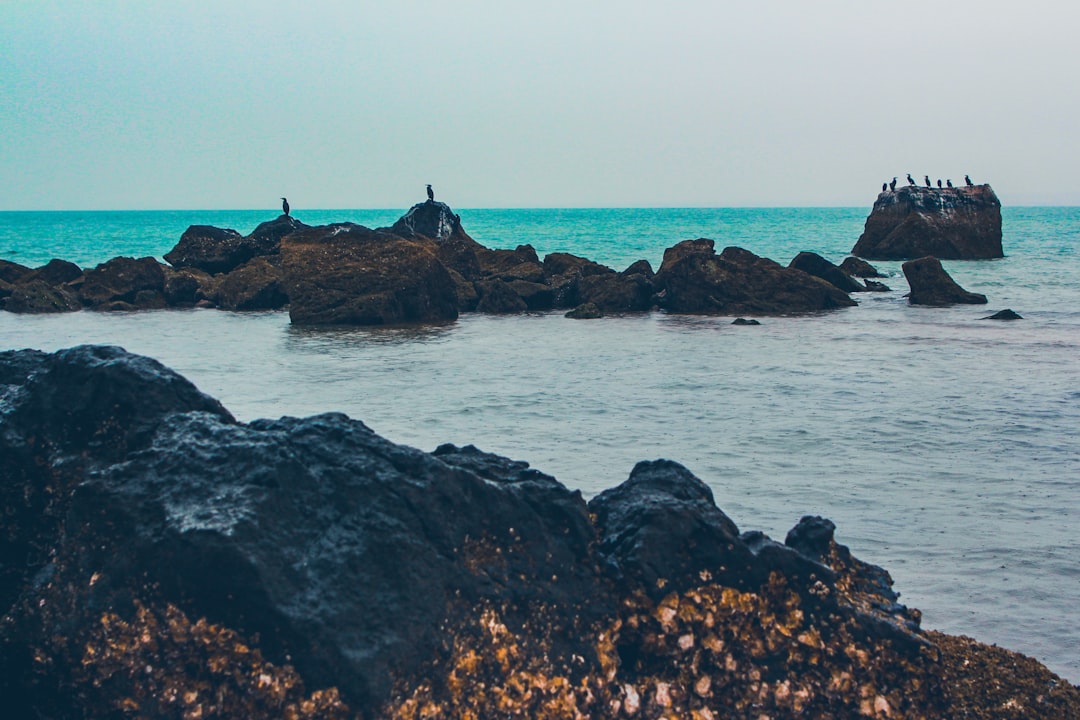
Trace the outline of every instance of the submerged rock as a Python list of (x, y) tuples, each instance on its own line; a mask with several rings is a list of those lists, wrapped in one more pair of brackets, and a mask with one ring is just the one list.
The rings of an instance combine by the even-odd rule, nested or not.
[(932, 257), (926, 257), (904, 263), (902, 269), (910, 286), (909, 303), (915, 305), (924, 305), (941, 306), (953, 304), (984, 304), (988, 302), (985, 295), (966, 291), (952, 279), (944, 269), (939, 259)]
[(804, 517), (780, 545), (759, 532), (744, 533), (715, 505), (711, 489), (678, 462), (640, 462), (627, 481), (589, 501), (526, 463), (449, 444), (429, 454), (384, 440), (358, 421), (339, 414), (238, 423), (216, 402), (158, 363), (114, 348), (80, 347), (50, 355), (36, 351), (0, 352), (0, 509), (6, 521), (0, 544), (0, 701), (12, 717), (210, 716), (258, 718), (620, 717), (999, 717), (1004, 697), (1030, 717), (1076, 717), (1080, 691), (1026, 657), (920, 629), (918, 613), (899, 604), (887, 571), (854, 559), (825, 518)]
[(938, 189), (909, 186), (879, 195), (866, 221), (864, 231), (851, 251), (853, 255), (868, 259), (898, 260), (933, 256), (943, 259), (982, 259), (1003, 257), (1001, 221), (1001, 203), (989, 185)]
[(1023, 319), (1023, 317), (1011, 309), (1005, 309), (981, 319), (996, 320), (1003, 320), (1007, 321)]

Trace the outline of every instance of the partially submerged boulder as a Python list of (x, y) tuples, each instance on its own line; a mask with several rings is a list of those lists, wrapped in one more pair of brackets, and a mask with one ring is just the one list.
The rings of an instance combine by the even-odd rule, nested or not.
[(825, 281), (794, 268), (785, 268), (773, 261), (737, 247), (728, 247), (719, 255), (715, 254), (714, 241), (707, 239), (682, 241), (665, 252), (663, 262), (653, 281), (658, 293), (658, 302), (662, 308), (679, 313), (754, 314), (782, 314), (820, 311), (857, 305), (846, 293)]
[(165, 275), (162, 265), (152, 257), (135, 258), (125, 257), (116, 257), (86, 272), (79, 288), (79, 295), (85, 305), (93, 309), (122, 309), (114, 303), (123, 303), (123, 309), (138, 307), (165, 307)]
[(1075, 717), (1080, 710), (1080, 691), (1031, 660), (965, 639), (922, 631), (918, 613), (899, 604), (887, 571), (860, 561), (836, 541), (831, 521), (805, 516), (781, 544), (758, 532), (743, 533), (716, 505), (710, 488), (677, 462), (640, 462), (627, 481), (589, 501), (523, 462), (447, 444), (429, 454), (384, 440), (358, 421), (339, 414), (238, 423), (219, 404), (158, 363), (114, 348), (80, 347), (50, 355), (36, 351), (0, 352), (0, 514), (0, 703), (14, 717), (216, 716), (253, 718), (622, 717), (997, 717), (1005, 697), (1029, 717)]
[(291, 234), (281, 241), (281, 253), (291, 321), (297, 324), (327, 325), (332, 324), (378, 325), (451, 321), (458, 317), (458, 293), (453, 279), (438, 257), (433, 242), (424, 238), (409, 239), (351, 223), (312, 228)]
[(852, 254), (863, 258), (885, 260), (900, 260), (933, 256), (943, 259), (982, 259), (1003, 257), (1001, 214), (1001, 203), (990, 186), (986, 185), (940, 189), (908, 186), (879, 195), (866, 221), (864, 231), (852, 250)]
[(932, 257), (925, 257), (902, 264), (902, 269), (910, 286), (909, 303), (915, 305), (943, 306), (953, 304), (987, 304), (987, 299), (985, 295), (967, 291), (954, 281), (944, 269), (939, 259)]
[(865, 291), (865, 287), (857, 282), (847, 273), (817, 253), (802, 251), (789, 263), (789, 267), (798, 269), (809, 274), (822, 279), (846, 293)]

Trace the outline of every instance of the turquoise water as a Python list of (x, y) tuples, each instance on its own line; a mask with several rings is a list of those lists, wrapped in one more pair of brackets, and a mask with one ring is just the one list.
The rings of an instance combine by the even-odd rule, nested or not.
[[(860, 557), (888, 568), (907, 603), (923, 610), (925, 626), (972, 636), (1032, 655), (1074, 682), (1080, 681), (1080, 336), (1080, 209), (1076, 208), (1005, 208), (1005, 259), (945, 264), (964, 288), (988, 295), (989, 306), (910, 307), (898, 263), (877, 262), (893, 292), (858, 296), (859, 307), (813, 316), (768, 318), (757, 328), (731, 326), (731, 318), (646, 314), (573, 322), (556, 312), (505, 317), (467, 315), (451, 325), (425, 328), (307, 329), (290, 326), (287, 313), (235, 313), (201, 310), (23, 316), (0, 312), (0, 349), (35, 347), (47, 350), (88, 342), (117, 344), (164, 361), (220, 400), (242, 420), (340, 410), (393, 440), (429, 450), (443, 442), (468, 443), (522, 460), (591, 495), (624, 480), (637, 460), (667, 457), (683, 463), (713, 487), (718, 503), (743, 530), (760, 529), (779, 539), (804, 514), (823, 514), (838, 523), (838, 537)], [(530, 243), (540, 252), (569, 251), (620, 268), (642, 257), (658, 266), (664, 248), (684, 238), (708, 237), (786, 262), (803, 249), (840, 261), (860, 234), (867, 209), (458, 210), (468, 233), (491, 248)], [(58, 256), (89, 266), (119, 254), (162, 256), (190, 223), (230, 226), (245, 234), (274, 213), (241, 211), (136, 213), (0, 213), (0, 258), (36, 265)], [(347, 220), (374, 226), (391, 224), (403, 211), (298, 211), (294, 215), (310, 224)], [(1025, 317), (1003, 324), (979, 319), (1008, 306)]]

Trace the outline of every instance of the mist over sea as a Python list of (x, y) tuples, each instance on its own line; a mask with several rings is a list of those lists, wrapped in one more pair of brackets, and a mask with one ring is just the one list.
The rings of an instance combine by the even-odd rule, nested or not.
[[(732, 326), (730, 317), (679, 316), (655, 313), (572, 322), (558, 312), (509, 316), (465, 315), (450, 325), (415, 328), (296, 328), (284, 312), (235, 313), (203, 309), (26, 316), (0, 312), (0, 350), (32, 347), (50, 351), (82, 343), (110, 343), (157, 358), (220, 400), (241, 420), (343, 411), (394, 441), (429, 450), (444, 442), (468, 444), (525, 461), (589, 496), (624, 481), (636, 461), (664, 457), (681, 462), (713, 488), (718, 505), (744, 530), (761, 529), (779, 541), (803, 514), (823, 515), (837, 523), (837, 538), (862, 559), (888, 568), (905, 603), (924, 611), (924, 625), (1030, 654), (1073, 682), (1080, 682), (1080, 245), (1080, 208), (1004, 208), (1004, 259), (944, 263), (962, 287), (988, 296), (988, 306), (910, 307), (899, 262), (875, 262), (893, 292), (855, 295), (860, 307), (809, 316), (761, 318), (761, 327)], [(857, 241), (867, 208), (791, 209), (587, 209), (459, 210), (465, 231), (488, 248), (532, 244), (539, 254), (570, 251), (621, 270), (642, 257), (658, 268), (664, 249), (687, 238), (712, 237), (718, 249), (735, 244), (786, 265), (797, 252), (810, 249), (839, 264)], [(157, 212), (0, 212), (0, 258), (36, 267), (57, 256), (90, 267), (117, 255), (162, 257), (191, 223), (231, 227), (245, 235), (276, 211), (165, 211)], [(293, 210), (307, 224), (350, 221), (374, 227), (391, 225), (405, 210)], [(1025, 318), (1011, 323), (982, 319), (1010, 307)]]

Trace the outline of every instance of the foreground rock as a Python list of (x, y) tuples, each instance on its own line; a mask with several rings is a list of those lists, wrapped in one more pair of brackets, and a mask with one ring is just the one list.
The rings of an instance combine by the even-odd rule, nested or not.
[(758, 532), (743, 533), (714, 503), (710, 488), (671, 460), (639, 463), (627, 481), (587, 502), (526, 463), (446, 444), (431, 454), (391, 443), (343, 414), (238, 423), (216, 402), (161, 365), (115, 348), (80, 347), (50, 355), (33, 351), (0, 353), (0, 509), (6, 518), (0, 548), (0, 701), (11, 717), (244, 717), (248, 718), (623, 717), (981, 717), (1067, 718), (1080, 713), (1080, 691), (1029, 659), (965, 639), (921, 631), (918, 612), (899, 605), (887, 572), (859, 561), (835, 541), (832, 522), (811, 516), (800, 521), (781, 545)]
[(686, 240), (665, 251), (663, 262), (653, 281), (660, 295), (659, 305), (669, 311), (681, 313), (754, 314), (775, 314), (813, 312), (857, 305), (846, 293), (826, 281), (794, 268), (785, 268), (777, 263), (740, 248), (730, 247), (717, 256), (712, 239)]
[(1003, 257), (1000, 202), (989, 184), (970, 187), (937, 189), (909, 186), (879, 195), (865, 224), (864, 231), (853, 248), (852, 254), (863, 258), (885, 260), (903, 260), (931, 255), (943, 259), (982, 259)]
[(910, 289), (909, 303), (915, 305), (943, 306), (953, 304), (987, 304), (986, 295), (966, 291), (949, 276), (938, 259), (933, 257), (925, 257), (920, 259), (907, 262), (902, 265), (902, 269), (908, 281)]

